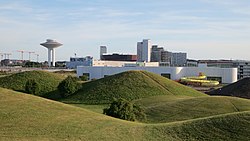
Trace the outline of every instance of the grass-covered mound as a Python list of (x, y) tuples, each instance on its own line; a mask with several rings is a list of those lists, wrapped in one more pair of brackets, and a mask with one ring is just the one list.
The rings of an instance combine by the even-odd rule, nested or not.
[(16, 91), (20, 91), (24, 92), (25, 91), (25, 87), (27, 80), (32, 79), (36, 81), (39, 85), (40, 86), (40, 90), (38, 95), (41, 96), (47, 97), (49, 94), (49, 93), (53, 94), (52, 93), (57, 90), (57, 87), (59, 84), (65, 77), (59, 74), (43, 71), (25, 71), (27, 72), (22, 72), (10, 75), (11, 76), (1, 77), (0, 80), (0, 87), (11, 89)]
[(54, 101), (35, 96), (0, 88), (0, 140), (85, 140), (89, 141), (94, 140), (143, 140), (142, 131), (143, 129), (141, 124), (137, 124), (109, 117), (102, 114), (98, 114), (84, 109)]
[(245, 112), (240, 112), (220, 115), (197, 119), (193, 120), (189, 120), (181, 122), (176, 122), (164, 124), (157, 124), (148, 126), (145, 134), (145, 138), (149, 138), (152, 140), (174, 140), (183, 141), (181, 140), (190, 141), (250, 141), (250, 110)]
[(115, 140), (127, 141), (134, 140), (171, 140), (175, 141), (188, 140), (250, 140), (250, 112), (238, 112), (233, 114), (229, 114), (191, 120), (178, 122), (158, 124), (145, 124), (125, 121), (113, 118), (100, 114), (95, 113), (84, 109), (53, 101), (30, 95), (26, 95), (22, 93), (0, 88), (0, 140), (89, 140), (87, 141), (102, 140), (106, 141)]
[(128, 71), (114, 75), (93, 81), (88, 82), (83, 84), (82, 89), (76, 94), (68, 98), (63, 100), (64, 102), (75, 103), (85, 103), (94, 104), (109, 103), (115, 98), (123, 98), (129, 100), (139, 99), (141, 98), (159, 95), (164, 95), (187, 96), (193, 96), (191, 97), (200, 96), (206, 96), (206, 95), (195, 90), (163, 77), (157, 74), (152, 73), (144, 71)]
[(143, 99), (135, 101), (145, 108), (145, 113), (147, 116), (147, 122), (152, 123), (161, 123), (179, 121), (187, 120), (205, 117), (229, 113), (246, 111), (250, 111), (250, 100), (240, 98), (230, 97), (221, 97), (217, 96), (213, 97), (190, 97), (161, 96), (157, 96), (153, 97), (145, 98)]
[(244, 78), (236, 82), (231, 84), (215, 90), (208, 92), (208, 94), (213, 95), (230, 96), (245, 98), (246, 98), (250, 99), (250, 77), (245, 77), (247, 78)]

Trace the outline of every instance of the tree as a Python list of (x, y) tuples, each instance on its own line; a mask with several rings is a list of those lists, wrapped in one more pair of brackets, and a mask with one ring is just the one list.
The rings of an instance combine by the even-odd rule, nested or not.
[(88, 81), (89, 77), (87, 75), (83, 75), (79, 77), (82, 81)]
[(38, 83), (33, 79), (29, 79), (26, 83), (25, 87), (25, 91), (30, 94), (38, 95), (40, 91), (40, 87), (39, 83)]
[(140, 107), (140, 106), (128, 101), (124, 99), (120, 98), (121, 99), (114, 99), (114, 100), (111, 104), (109, 108), (105, 108), (103, 111), (104, 114), (117, 118), (118, 118), (131, 121), (139, 120), (145, 120), (146, 118), (143, 108)]
[(80, 89), (80, 83), (78, 83), (78, 78), (71, 76), (69, 76), (61, 82), (58, 86), (58, 89), (62, 97), (64, 97), (64, 98), (69, 96), (73, 94)]

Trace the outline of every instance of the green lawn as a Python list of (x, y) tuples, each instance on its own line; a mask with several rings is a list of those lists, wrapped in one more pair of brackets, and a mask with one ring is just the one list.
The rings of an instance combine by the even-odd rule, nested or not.
[(144, 124), (125, 121), (113, 118), (100, 114), (95, 113), (84, 109), (30, 95), (0, 88), (0, 93), (0, 140), (249, 140), (250, 128), (250, 112), (238, 112), (233, 114), (229, 114), (184, 121), (159, 124)]
[(250, 111), (250, 100), (238, 98), (230, 97), (221, 97), (217, 96), (211, 97), (181, 97), (171, 96), (173, 97), (167, 96), (157, 96), (153, 97), (147, 98), (140, 100), (136, 101), (136, 102), (144, 107), (147, 117), (147, 122), (150, 123), (162, 123), (180, 121), (205, 117), (222, 114), (237, 112), (246, 111)]
[(85, 140), (89, 141), (93, 140), (122, 140), (120, 141), (131, 140), (250, 140), (250, 112), (238, 112), (234, 113), (195, 119), (178, 122), (174, 122), (157, 124), (147, 124), (135, 122), (129, 122), (109, 117), (102, 114), (95, 113), (80, 107), (73, 106), (22, 93), (0, 88), (0, 140)]
[(109, 107), (109, 104), (95, 105), (80, 104), (70, 104), (70, 105), (83, 108), (94, 112), (102, 114), (103, 113), (103, 109)]
[(83, 88), (79, 92), (72, 96), (62, 100), (63, 102), (70, 103), (98, 104), (102, 104), (111, 103), (114, 98), (123, 98), (129, 100), (133, 100), (153, 96), (162, 95), (191, 96), (195, 97), (202, 96), (207, 96), (207, 95), (173, 81), (165, 78), (159, 75), (144, 71), (129, 71), (125, 72), (104, 78), (89, 82), (83, 83)]
[(61, 81), (65, 78), (65, 76), (58, 74), (53, 73), (44, 71), (26, 71), (28, 72), (23, 72), (17, 73), (3, 77), (0, 77), (0, 87), (11, 89), (18, 91), (24, 92), (25, 90), (25, 86), (28, 79), (32, 79), (36, 80), (36, 82), (40, 84), (41, 88), (40, 93), (37, 95), (44, 97), (53, 99), (54, 98), (55, 99), (59, 97), (59, 95), (57, 91), (57, 87)]

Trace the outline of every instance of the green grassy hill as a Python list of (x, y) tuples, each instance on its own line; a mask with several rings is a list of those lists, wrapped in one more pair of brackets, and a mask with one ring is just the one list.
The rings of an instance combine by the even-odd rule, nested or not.
[(250, 139), (250, 112), (248, 111), (246, 112), (240, 112), (209, 117), (196, 119), (194, 120), (189, 120), (181, 122), (176, 122), (164, 124), (159, 124), (149, 125), (145, 128), (147, 128), (145, 135), (145, 138), (150, 138), (150, 140), (175, 140), (182, 141), (180, 140), (197, 141), (227, 141), (225, 140), (232, 141), (249, 141)]
[(53, 101), (34, 96), (0, 88), (0, 140), (89, 140), (87, 141), (96, 140), (146, 140), (200, 140), (198, 141), (207, 140), (250, 140), (250, 112), (237, 112), (237, 113), (214, 116), (192, 120), (159, 124), (144, 124), (125, 121), (113, 118), (100, 114), (95, 113), (84, 109)]
[(50, 92), (53, 96), (53, 92), (57, 90), (57, 87), (58, 85), (65, 77), (59, 74), (52, 73), (44, 71), (26, 71), (28, 72), (23, 72), (10, 75), (11, 76), (1, 77), (0, 80), (0, 87), (11, 89), (18, 91), (25, 91), (25, 86), (28, 79), (34, 79), (39, 83), (41, 87), (40, 96), (47, 97), (51, 94), (49, 94)]
[(61, 103), (31, 95), (0, 88), (0, 140), (68, 140), (109, 140), (130, 139), (139, 140), (143, 138), (142, 135), (137, 137), (136, 135), (141, 134), (143, 129), (141, 124), (137, 124), (117, 119), (112, 118), (101, 114), (99, 114), (80, 108)]
[(63, 100), (64, 102), (73, 103), (83, 103), (94, 104), (109, 103), (115, 98), (124, 98), (128, 100), (133, 100), (152, 96), (161, 95), (191, 96), (194, 97), (202, 96), (206, 96), (206, 95), (195, 90), (168, 79), (156, 74), (144, 71), (128, 71), (97, 80), (88, 82), (83, 84), (83, 88), (76, 94), (68, 98)]
[(213, 95), (227, 96), (231, 96), (245, 98), (250, 99), (250, 77), (245, 77), (247, 78), (244, 78), (234, 83), (230, 84), (218, 89), (213, 90), (209, 92), (208, 93), (208, 94)]
[(205, 117), (222, 114), (237, 112), (246, 111), (250, 111), (250, 100), (242, 99), (243, 98), (225, 97), (221, 97), (217, 96), (211, 97), (186, 97), (166, 96), (157, 96), (153, 97), (145, 98), (141, 100), (137, 100), (136, 103), (138, 103), (144, 107), (145, 108), (145, 112), (147, 116), (147, 122), (152, 123), (162, 123), (169, 122), (180, 121), (199, 118)]

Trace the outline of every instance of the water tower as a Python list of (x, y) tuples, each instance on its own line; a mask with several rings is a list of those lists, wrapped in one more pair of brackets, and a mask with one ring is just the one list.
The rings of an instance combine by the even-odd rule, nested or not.
[(50, 39), (46, 39), (48, 40), (44, 43), (39, 44), (47, 48), (48, 50), (48, 64), (50, 68), (51, 64), (51, 56), (52, 58), (52, 66), (55, 66), (55, 48), (56, 48), (63, 45), (63, 44), (60, 43), (55, 41), (55, 40)]

